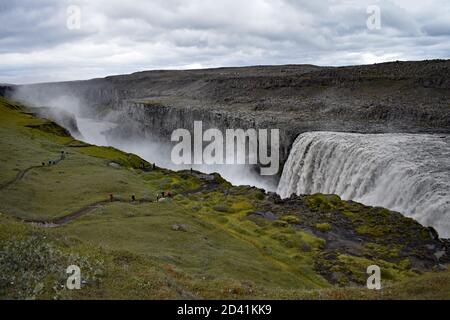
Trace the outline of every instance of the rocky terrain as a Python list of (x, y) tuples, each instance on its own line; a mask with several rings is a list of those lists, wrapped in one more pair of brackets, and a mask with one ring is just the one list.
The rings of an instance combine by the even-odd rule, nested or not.
[(122, 121), (114, 134), (120, 136), (141, 135), (145, 132), (156, 138), (167, 140), (173, 130), (179, 128), (191, 128), (194, 120), (203, 120), (205, 127), (232, 128), (279, 128), (281, 132), (281, 145), (280, 156), (282, 163), (286, 160), (295, 137), (301, 132), (318, 130), (372, 133), (381, 132), (433, 132), (450, 133), (450, 60), (431, 60), (414, 62), (393, 62), (370, 65), (342, 67), (321, 67), (310, 65), (264, 66), (177, 71), (147, 71), (92, 80), (42, 84), (14, 87), (15, 96), (34, 103), (47, 104), (51, 98), (64, 95), (76, 98), (83, 107), (84, 112), (91, 116), (100, 117), (112, 111), (118, 111), (121, 120), (125, 114), (133, 121)]
[[(27, 299), (180, 299), (251, 299), (335, 299), (430, 298), (449, 299), (450, 274), (447, 268), (450, 258), (449, 241), (439, 238), (435, 230), (393, 211), (343, 200), (334, 195), (313, 194), (282, 199), (277, 195), (254, 187), (232, 185), (217, 174), (205, 174), (190, 170), (176, 172), (157, 167), (136, 156), (113, 148), (90, 145), (74, 139), (67, 130), (47, 119), (39, 118), (39, 110), (0, 97), (0, 298)], [(82, 269), (82, 290), (68, 290), (65, 285), (67, 279), (66, 266), (77, 264)], [(367, 267), (375, 264), (381, 268), (382, 291), (366, 290)], [(172, 196), (154, 197), (170, 191)]]

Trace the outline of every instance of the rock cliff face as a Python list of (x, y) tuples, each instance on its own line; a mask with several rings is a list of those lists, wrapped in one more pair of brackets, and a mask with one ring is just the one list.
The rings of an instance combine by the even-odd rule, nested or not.
[[(279, 128), (281, 145), (280, 158), (282, 163), (286, 162), (292, 142), (301, 132), (321, 130), (370, 133), (385, 132), (450, 132), (450, 59), (413, 62), (395, 62), (371, 65), (344, 67), (320, 67), (309, 65), (295, 65), (175, 71), (147, 71), (92, 80), (31, 85), (17, 87), (15, 91), (17, 96), (29, 101), (43, 103), (54, 97), (63, 95), (77, 98), (87, 116), (101, 117), (111, 111), (119, 111), (120, 125), (114, 135), (148, 134), (168, 141), (173, 130), (179, 128), (191, 128), (194, 120), (203, 120), (205, 127), (230, 128)], [(129, 119), (123, 122), (125, 113)]]
[(14, 90), (14, 87), (16, 86), (5, 84), (0, 84), (0, 96), (4, 97), (5, 96), (11, 95)]

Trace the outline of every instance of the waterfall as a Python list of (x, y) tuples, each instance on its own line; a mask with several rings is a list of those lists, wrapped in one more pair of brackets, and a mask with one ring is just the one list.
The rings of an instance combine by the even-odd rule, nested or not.
[(434, 227), (442, 237), (450, 237), (450, 135), (414, 134), (363, 134), (328, 132), (308, 132), (298, 136), (292, 147), (289, 157), (284, 167), (277, 191), (281, 197), (288, 197), (292, 194), (311, 194), (315, 193), (336, 194), (347, 200), (352, 200), (371, 206), (382, 206), (418, 220), (423, 225)]

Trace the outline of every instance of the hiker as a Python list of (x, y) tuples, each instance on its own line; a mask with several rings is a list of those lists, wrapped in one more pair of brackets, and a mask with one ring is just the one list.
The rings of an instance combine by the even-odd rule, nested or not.
[(158, 194), (157, 192), (156, 198), (156, 202), (159, 202), (160, 196), (159, 192)]
[(156, 167), (155, 163), (153, 163), (152, 169), (154, 170)]
[(165, 196), (165, 192), (164, 191), (162, 192), (161, 193), (163, 199)]
[(136, 201), (135, 195), (133, 195), (131, 196), (132, 202), (134, 202)]
[(167, 195), (170, 199), (172, 197), (172, 193), (169, 191), (167, 194)]
[(193, 168), (191, 166), (190, 171), (191, 175), (193, 172)]
[(62, 161), (65, 157), (65, 155), (64, 151), (61, 151), (61, 159)]
[(111, 194), (109, 195), (110, 199), (110, 202), (113, 202), (114, 200), (113, 194)]

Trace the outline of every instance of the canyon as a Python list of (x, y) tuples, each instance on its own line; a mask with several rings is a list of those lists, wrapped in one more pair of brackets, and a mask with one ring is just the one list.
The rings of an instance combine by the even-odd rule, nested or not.
[(412, 133), (450, 133), (450, 60), (431, 60), (414, 62), (394, 62), (370, 65), (342, 67), (321, 67), (310, 65), (265, 66), (174, 71), (146, 71), (83, 81), (37, 84), (11, 87), (8, 94), (39, 105), (48, 105), (59, 97), (65, 97), (72, 104), (76, 104), (86, 116), (100, 118), (112, 112), (120, 123), (115, 133), (120, 136), (147, 135), (167, 141), (173, 131), (179, 128), (193, 129), (194, 120), (202, 120), (206, 128), (280, 128), (280, 158), (283, 164), (287, 159), (292, 143), (299, 134), (308, 131), (335, 131), (369, 133), (405, 132)]
[[(222, 166), (193, 167), (206, 172), (218, 172), (233, 183), (255, 185), (287, 197), (294, 193), (298, 194), (320, 192), (337, 194), (345, 199), (358, 200), (371, 205), (381, 205), (419, 219), (423, 223), (437, 227), (441, 234), (448, 235), (448, 201), (438, 201), (439, 208), (426, 215), (417, 213), (416, 206), (427, 212), (431, 210), (418, 200), (438, 194), (445, 199), (448, 192), (448, 168), (444, 162), (434, 172), (443, 172), (443, 178), (435, 183), (426, 183), (432, 190), (422, 192), (423, 184), (420, 179), (411, 183), (419, 185), (413, 193), (404, 182), (395, 181), (391, 184), (397, 187), (390, 200), (379, 194), (350, 191), (338, 185), (317, 186), (319, 175), (333, 179), (336, 168), (329, 164), (328, 171), (299, 166), (297, 161), (296, 170), (283, 168), (289, 157), (298, 136), (313, 131), (364, 134), (415, 134), (420, 139), (426, 135), (439, 135), (447, 142), (450, 131), (450, 59), (411, 62), (393, 62), (371, 65), (340, 67), (322, 67), (309, 65), (259, 66), (250, 67), (171, 71), (167, 70), (146, 71), (90, 80), (0, 87), (1, 93), (35, 106), (52, 106), (74, 114), (78, 122), (90, 118), (90, 126), (79, 124), (89, 129), (84, 135), (104, 136), (100, 143), (135, 153), (150, 161), (171, 169), (186, 169), (193, 166), (177, 166), (169, 161), (173, 143), (169, 138), (176, 129), (184, 128), (194, 134), (194, 122), (201, 119), (204, 130), (215, 128), (224, 132), (228, 129), (280, 129), (280, 169), (276, 175), (263, 177), (259, 175), (260, 165), (226, 167)], [(354, 190), (371, 189), (363, 185), (373, 184), (374, 176), (357, 179), (350, 174), (345, 182), (334, 177), (334, 182), (352, 184)], [(81, 137), (75, 121), (68, 121), (66, 116), (53, 116), (53, 120), (70, 130), (73, 135)], [(303, 171), (312, 170), (313, 186), (297, 186)], [(434, 154), (448, 154), (449, 144), (437, 144)], [(412, 151), (404, 150), (390, 157), (389, 162), (400, 160)], [(413, 166), (421, 166), (423, 176), (431, 169), (418, 159)], [(373, 163), (380, 149), (367, 158), (358, 159)], [(372, 170), (382, 170), (385, 159)], [(431, 216), (436, 216), (443, 226), (435, 224)], [(376, 185), (371, 190), (381, 190), (382, 186)], [(432, 137), (422, 144), (425, 149)], [(104, 127), (105, 121), (114, 125)], [(368, 148), (362, 142), (359, 147)]]

